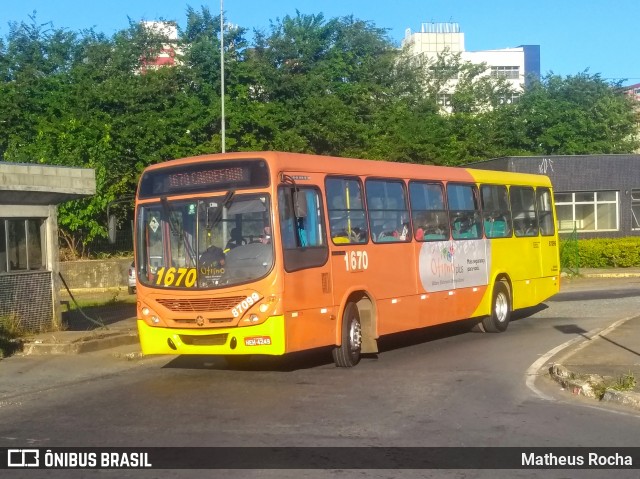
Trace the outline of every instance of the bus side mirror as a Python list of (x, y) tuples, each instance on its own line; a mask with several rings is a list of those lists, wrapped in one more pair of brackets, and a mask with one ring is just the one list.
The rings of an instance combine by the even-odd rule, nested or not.
[(108, 238), (109, 244), (115, 244), (116, 240), (116, 232), (117, 220), (116, 215), (109, 215), (108, 218)]
[(307, 203), (306, 196), (304, 192), (298, 190), (294, 190), (293, 195), (295, 217), (300, 218), (307, 217)]

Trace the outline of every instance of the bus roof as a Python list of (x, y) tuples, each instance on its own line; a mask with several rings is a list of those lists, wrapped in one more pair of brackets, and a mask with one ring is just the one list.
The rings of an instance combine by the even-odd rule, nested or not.
[[(230, 159), (265, 159), (270, 165), (272, 174), (280, 172), (300, 172), (338, 174), (360, 176), (388, 177), (408, 179), (427, 179), (449, 181), (459, 181), (489, 183), (500, 183), (524, 185), (535, 185), (551, 187), (551, 181), (547, 176), (543, 175), (487, 170), (479, 170), (463, 167), (453, 167), (381, 161), (284, 152), (270, 151), (251, 151), (214, 154), (195, 156), (172, 160), (149, 166), (146, 170), (152, 170), (178, 166), (182, 164)], [(390, 163), (394, 167), (390, 171)]]

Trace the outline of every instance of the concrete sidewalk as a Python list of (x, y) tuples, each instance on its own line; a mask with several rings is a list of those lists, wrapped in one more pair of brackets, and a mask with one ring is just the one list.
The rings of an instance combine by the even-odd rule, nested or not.
[(132, 317), (112, 322), (106, 326), (84, 330), (71, 330), (42, 333), (25, 338), (23, 345), (23, 351), (18, 354), (28, 355), (77, 354), (91, 352), (128, 345), (139, 345), (136, 318)]
[(640, 412), (640, 315), (630, 318), (623, 318), (591, 336), (583, 335), (584, 340), (562, 351), (549, 369), (549, 375), (571, 393), (595, 399), (603, 403), (613, 403), (634, 408)]

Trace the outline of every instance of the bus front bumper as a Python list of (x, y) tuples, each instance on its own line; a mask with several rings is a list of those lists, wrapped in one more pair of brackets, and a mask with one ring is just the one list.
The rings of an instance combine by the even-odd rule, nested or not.
[(281, 355), (285, 353), (285, 333), (284, 316), (271, 316), (263, 323), (258, 325), (242, 327), (207, 329), (180, 329), (148, 326), (143, 320), (138, 319), (137, 323), (142, 352), (144, 355), (159, 354), (240, 355), (260, 354), (265, 355)]

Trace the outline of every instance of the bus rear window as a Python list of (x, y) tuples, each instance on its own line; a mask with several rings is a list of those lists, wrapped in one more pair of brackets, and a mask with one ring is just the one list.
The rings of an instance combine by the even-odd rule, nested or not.
[(156, 170), (151, 170), (144, 173), (141, 180), (138, 195), (141, 199), (178, 194), (223, 191), (239, 188), (261, 188), (269, 186), (269, 171), (265, 161), (258, 159), (201, 162)]

